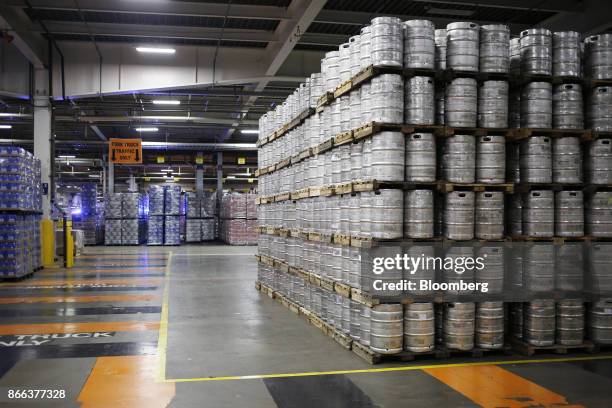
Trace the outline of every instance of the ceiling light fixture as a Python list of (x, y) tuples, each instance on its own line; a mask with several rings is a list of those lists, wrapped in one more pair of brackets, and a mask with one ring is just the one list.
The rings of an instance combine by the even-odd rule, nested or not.
[(426, 9), (426, 14), (439, 15), (450, 15), (460, 17), (467, 17), (472, 16), (475, 12), (475, 10), (454, 9), (450, 8), (446, 9), (444, 8), (430, 7)]
[(0, 125), (0, 129), (12, 129), (12, 125)]
[(245, 134), (259, 134), (259, 130), (255, 129), (244, 129), (240, 131), (242, 132), (240, 133)]
[(156, 127), (138, 127), (134, 129), (138, 132), (157, 132), (159, 129)]
[(73, 159), (77, 157), (74, 155), (61, 155), (57, 157), (59, 158), (68, 159)]
[(178, 100), (152, 100), (152, 103), (158, 105), (180, 105), (181, 102)]
[(145, 47), (136, 47), (137, 52), (145, 53), (166, 54), (173, 54), (175, 53), (175, 49), (171, 48), (165, 48)]

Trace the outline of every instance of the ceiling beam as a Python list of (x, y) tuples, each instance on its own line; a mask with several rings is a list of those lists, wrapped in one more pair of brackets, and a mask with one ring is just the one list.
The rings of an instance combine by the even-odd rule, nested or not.
[(292, 0), (288, 10), (293, 18), (281, 22), (275, 31), (276, 38), (281, 39), (279, 42), (268, 44), (266, 51), (268, 62), (268, 66), (266, 72), (267, 77), (275, 75), (297, 43), (300, 37), (303, 35), (327, 2), (327, 0)]
[[(208, 17), (225, 17), (227, 9), (227, 4), (190, 1), (159, 1), (93, 0), (79, 0), (78, 4), (81, 11), (119, 13), (166, 15)], [(281, 7), (253, 5), (232, 4), (228, 16), (232, 18), (264, 19), (269, 20), (283, 20), (291, 18), (287, 10)], [(74, 0), (28, 0), (34, 9), (60, 10), (77, 10)], [(14, 6), (27, 7), (26, 0), (7, 0), (3, 3)]]
[[(373, 13), (336, 10), (322, 10), (314, 21), (318, 23), (351, 25), (362, 26), (370, 23), (373, 17)], [(444, 28), (447, 24), (458, 21), (458, 18), (451, 18), (437, 17), (433, 15), (429, 16), (399, 15), (395, 14), (376, 13), (375, 16), (386, 16), (397, 17), (404, 21), (414, 19), (427, 19), (431, 21), (439, 28)], [(310, 33), (306, 33), (300, 43), (306, 43), (310, 40), (314, 44), (318, 44), (323, 45), (326, 40), (331, 42), (334, 38), (328, 34)], [(509, 25), (513, 32), (519, 32), (531, 26), (530, 25), (510, 23)], [(500, 24), (500, 22), (468, 19), (468, 20), (483, 24)]]
[(22, 9), (4, 5), (0, 5), (0, 28), (4, 30), (8, 30), (10, 34), (14, 37), (13, 43), (20, 52), (31, 62), (35, 69), (41, 69), (45, 67), (46, 61), (45, 42), (40, 35), (30, 31), (31, 27), (31, 23), (28, 17)]
[(586, 7), (586, 11), (582, 13), (576, 13), (570, 12), (560, 13), (540, 23), (540, 26), (547, 28), (553, 31), (572, 30), (579, 32), (585, 36), (599, 33), (612, 27), (612, 9), (609, 3), (596, 0), (583, 0)]
[(94, 125), (90, 125), (90, 127), (102, 141), (106, 141), (108, 140), (106, 136), (104, 134), (99, 128), (98, 126)]
[[(271, 79), (278, 71), (298, 42), (301, 36), (307, 32), (308, 28), (326, 4), (328, 0), (293, 0), (289, 6), (289, 12), (292, 16), (291, 20), (285, 20), (280, 23), (275, 31), (275, 36), (283, 40), (276, 42), (272, 42), (267, 45), (265, 52), (267, 63), (265, 74), (267, 78), (259, 82), (255, 87), (255, 92), (260, 92), (268, 85)], [(248, 109), (256, 102), (258, 96), (251, 96), (246, 102), (244, 107)], [(227, 137), (231, 137), (236, 126), (244, 122), (243, 118), (247, 115), (244, 113), (238, 122), (235, 122), (234, 129), (230, 129)]]
[[(54, 34), (83, 35), (105, 36), (122, 37), (165, 38), (201, 40), (217, 40), (221, 38), (221, 32), (220, 28), (210, 27), (168, 26), (133, 24), (95, 23), (90, 22), (86, 25), (81, 22), (67, 22), (49, 21), (44, 24), (50, 32)], [(276, 37), (272, 31), (239, 29), (227, 29), (223, 31), (222, 39), (230, 41), (265, 42), (275, 41)], [(35, 25), (32, 30), (40, 33), (45, 32), (40, 25)]]
[(412, 0), (416, 2), (451, 4), (479, 6), (480, 7), (490, 7), (529, 10), (555, 11), (570, 11), (575, 12), (584, 11), (585, 7), (583, 1), (569, 0), (546, 0), (542, 1), (526, 0), (487, 0), (486, 2), (482, 2), (463, 0)]
[[(233, 119), (217, 118), (211, 118), (188, 116), (123, 116), (64, 116), (59, 115), (54, 118), (59, 122), (70, 122), (94, 124), (127, 123), (136, 125), (141, 124), (146, 124), (152, 126), (159, 125), (160, 127), (167, 126), (174, 124), (189, 126), (200, 124), (205, 125), (231, 125), (235, 122)], [(258, 125), (258, 120), (244, 120), (242, 124)]]

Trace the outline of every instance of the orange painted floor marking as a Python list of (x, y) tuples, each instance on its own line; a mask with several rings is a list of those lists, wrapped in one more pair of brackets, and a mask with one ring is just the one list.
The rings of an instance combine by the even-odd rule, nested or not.
[(79, 395), (78, 400), (83, 408), (166, 408), (172, 400), (176, 391), (174, 383), (156, 383), (157, 356), (120, 356), (118, 357), (102, 357), (98, 358), (88, 378)]
[(137, 302), (141, 301), (148, 302), (159, 298), (158, 296), (146, 294), (147, 295), (109, 295), (87, 296), (55, 296), (33, 297), (6, 297), (0, 298), (0, 305), (15, 304), (51, 303), (93, 303), (106, 302), (110, 303), (121, 302)]
[(0, 335), (42, 334), (57, 333), (72, 333), (95, 332), (117, 332), (134, 331), (159, 330), (159, 322), (148, 322), (128, 321), (126, 322), (86, 322), (82, 323), (76, 322), (56, 323), (26, 324), (0, 325)]
[(492, 365), (469, 366), (434, 368), (423, 369), (424, 371), (483, 407), (489, 408), (502, 407), (506, 408), (547, 407), (557, 407), (574, 408), (581, 407), (581, 405), (569, 405), (565, 397), (543, 387), (498, 366)]
[(34, 279), (30, 279), (20, 282), (0, 283), (0, 288), (7, 287), (17, 287), (40, 286), (74, 285), (81, 285), (85, 284), (90, 285), (155, 285), (162, 282), (162, 278), (143, 278), (135, 277), (133, 278), (125, 278), (83, 279), (42, 279), (38, 280)]

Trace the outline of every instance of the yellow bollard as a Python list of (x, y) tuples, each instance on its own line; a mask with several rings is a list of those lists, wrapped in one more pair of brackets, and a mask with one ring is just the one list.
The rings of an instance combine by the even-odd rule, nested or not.
[(48, 267), (53, 266), (54, 262), (55, 242), (55, 234), (54, 230), (53, 221), (49, 219), (43, 219), (41, 222), (41, 232), (42, 264), (44, 267)]
[(72, 234), (72, 220), (66, 220), (64, 225), (65, 243), (64, 251), (65, 253), (65, 268), (72, 268), (74, 264), (74, 242)]

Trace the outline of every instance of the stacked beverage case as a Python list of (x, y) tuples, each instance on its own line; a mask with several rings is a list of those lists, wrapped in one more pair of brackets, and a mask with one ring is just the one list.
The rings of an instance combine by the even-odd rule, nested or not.
[[(609, 33), (581, 39), (577, 33), (530, 29), (511, 39), (507, 26), (456, 22), (441, 30), (425, 19), (403, 22), (393, 17), (378, 17), (336, 51), (328, 52), (321, 62), (321, 73), (313, 73), (287, 100), (259, 119), (259, 254), (259, 281), (350, 338), (354, 345), (382, 354), (431, 351), (436, 345), (458, 350), (501, 348), (510, 336), (504, 334), (504, 316), (508, 309), (503, 302), (473, 302), (390, 304), (373, 305), (353, 295), (372, 290), (368, 276), (362, 276), (362, 260), (371, 259), (376, 249), (355, 248), (354, 242), (400, 239), (471, 241), (499, 241), (511, 238), (521, 241), (593, 238), (612, 239), (612, 144), (612, 86), (612, 37)], [(513, 336), (533, 345), (580, 344), (584, 341), (585, 312), (582, 299), (555, 301), (544, 299), (510, 306)], [(534, 245), (512, 260), (535, 272), (541, 271), (537, 259), (548, 259), (547, 267), (563, 269), (567, 245)], [(607, 299), (589, 305), (589, 340), (602, 344), (612, 344), (612, 313)], [(591, 262), (609, 271), (612, 259), (604, 255)], [(494, 254), (504, 249), (494, 245), (471, 250)], [(407, 250), (419, 254), (428, 250), (415, 244)], [(347, 83), (359, 73), (367, 79)], [(589, 251), (595, 253), (600, 244), (593, 244)], [(331, 286), (319, 283), (330, 279)], [(334, 290), (347, 286), (349, 291)]]
[(257, 211), (255, 203), (256, 194), (250, 193), (229, 192), (223, 194), (220, 208), (220, 239), (225, 242), (231, 245), (257, 245), (257, 234), (256, 230), (257, 222)]
[(136, 192), (128, 192), (124, 193), (111, 193), (106, 196), (105, 219), (105, 245), (138, 245), (145, 242), (147, 225), (145, 208), (148, 206), (147, 201), (147, 196)]
[(211, 192), (185, 192), (186, 212), (186, 242), (197, 242), (210, 241), (215, 239), (216, 194)]
[(0, 278), (18, 278), (29, 274), (38, 269), (42, 266), (40, 228), (42, 204), (40, 160), (22, 148), (11, 146), (1, 146), (0, 151)]

